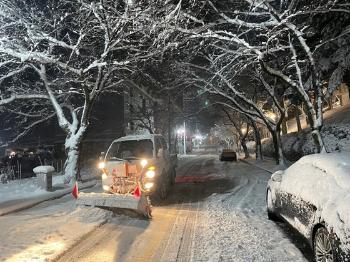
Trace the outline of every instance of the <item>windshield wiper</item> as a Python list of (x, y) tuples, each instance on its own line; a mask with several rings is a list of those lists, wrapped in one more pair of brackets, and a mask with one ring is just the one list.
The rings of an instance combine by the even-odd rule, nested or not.
[(121, 161), (125, 161), (125, 159), (114, 157), (112, 157), (108, 160), (114, 160)]
[(135, 160), (139, 160), (142, 158), (131, 156), (127, 157), (125, 157), (126, 160), (130, 159), (130, 160), (134, 159)]

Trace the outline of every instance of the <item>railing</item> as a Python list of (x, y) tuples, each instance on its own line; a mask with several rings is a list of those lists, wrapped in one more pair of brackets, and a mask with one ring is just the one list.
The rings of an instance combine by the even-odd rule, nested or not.
[[(34, 176), (33, 170), (32, 169), (28, 170), (23, 170), (23, 166), (20, 161), (16, 161), (15, 163), (12, 163), (12, 165), (8, 165), (4, 167), (0, 168), (0, 182), (2, 183), (6, 183), (10, 180), (20, 179), (18, 180), (20, 180), (24, 178)], [(45, 160), (43, 161), (42, 161), (41, 165), (46, 165), (53, 166), (55, 169), (57, 173), (58, 173), (62, 172), (64, 164), (64, 160), (60, 160), (50, 161)]]

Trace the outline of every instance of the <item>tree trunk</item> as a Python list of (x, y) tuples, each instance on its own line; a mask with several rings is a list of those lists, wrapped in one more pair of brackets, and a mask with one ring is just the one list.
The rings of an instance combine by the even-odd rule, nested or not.
[(79, 171), (79, 163), (80, 153), (79, 149), (81, 146), (82, 139), (85, 132), (85, 128), (79, 128), (75, 135), (73, 134), (66, 137), (65, 147), (66, 149), (67, 155), (66, 162), (65, 160), (63, 171), (64, 169), (64, 183), (67, 184), (73, 185), (77, 178), (77, 175)]
[(64, 164), (64, 183), (72, 185), (74, 183), (76, 175), (78, 171), (78, 161), (79, 153), (77, 149), (75, 148), (70, 148), (68, 151), (66, 160)]
[(245, 138), (241, 140), (241, 145), (243, 149), (245, 155), (244, 157), (245, 159), (249, 158), (249, 153), (246, 143)]
[(325, 153), (328, 151), (326, 151), (322, 136), (321, 135), (320, 131), (317, 129), (313, 129), (312, 132), (312, 136), (317, 149), (317, 152), (320, 153)]
[(261, 138), (260, 133), (257, 127), (255, 122), (253, 121), (251, 121), (254, 131), (256, 143), (256, 147), (255, 152), (256, 156), (256, 160), (262, 160), (263, 158), (261, 142)]
[(284, 135), (288, 133), (287, 126), (287, 122), (285, 118), (284, 118), (282, 122), (282, 134)]
[(295, 106), (295, 114), (297, 127), (297, 131), (300, 132), (302, 130), (301, 125), (300, 119), (299, 108), (298, 106)]
[(276, 130), (270, 130), (272, 136), (274, 148), (274, 154), (277, 166), (278, 165), (284, 165), (284, 158), (282, 148), (281, 138), (280, 134), (280, 130), (278, 129)]

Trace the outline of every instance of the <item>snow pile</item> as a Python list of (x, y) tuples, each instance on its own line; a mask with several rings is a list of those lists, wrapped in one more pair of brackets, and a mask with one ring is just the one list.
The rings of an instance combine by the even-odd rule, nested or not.
[(283, 177), (280, 189), (294, 195), (297, 199), (301, 199), (314, 205), (317, 209), (317, 215), (321, 221), (325, 221), (331, 231), (331, 227), (345, 246), (342, 247), (350, 251), (350, 160), (350, 153), (345, 152), (341, 153), (321, 154), (308, 155), (304, 157), (285, 171)]
[[(10, 180), (4, 184), (0, 183), (0, 203), (8, 201), (17, 199), (21, 199), (35, 197), (41, 195), (50, 194), (45, 190), (40, 188), (37, 183), (37, 178), (33, 177), (19, 180)], [(63, 180), (63, 176), (53, 176), (53, 186), (58, 187), (64, 189)]]
[(35, 167), (33, 170), (33, 171), (35, 174), (42, 173), (50, 173), (55, 172), (55, 168), (51, 166), (37, 166), (39, 167)]
[(38, 187), (36, 183), (36, 178), (27, 178), (29, 179), (16, 180), (12, 180), (5, 184), (0, 184), (0, 203), (3, 202), (16, 199), (24, 198), (33, 197), (47, 193), (47, 191)]
[[(282, 146), (283, 152), (286, 158), (291, 161), (295, 161), (301, 158), (302, 156), (311, 154), (316, 153), (316, 148), (310, 131), (304, 130), (300, 132), (290, 133), (286, 135), (282, 136)], [(325, 125), (322, 130), (321, 134), (324, 140), (325, 145), (327, 152), (342, 151), (346, 151), (350, 152), (350, 124), (334, 124), (332, 125)], [(272, 157), (274, 154), (274, 150), (273, 146), (272, 139), (267, 139), (262, 141), (263, 147), (262, 146), (264, 155)]]
[(110, 218), (112, 212), (96, 208), (90, 208), (82, 207), (76, 208), (75, 201), (71, 199), (71, 196), (67, 196), (62, 199), (56, 201), (56, 203), (42, 204), (37, 207), (11, 215), (0, 217), (0, 230), (1, 234), (0, 257), (0, 261), (43, 261), (54, 260), (58, 256), (71, 247), (85, 235), (103, 223)]

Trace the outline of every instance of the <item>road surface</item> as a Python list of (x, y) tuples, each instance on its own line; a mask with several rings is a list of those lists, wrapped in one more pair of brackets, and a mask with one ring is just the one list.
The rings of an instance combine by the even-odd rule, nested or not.
[[(95, 230), (62, 255), (57, 261), (170, 261), (306, 261), (310, 257), (310, 253), (302, 240), (283, 224), (276, 224), (267, 220), (265, 212), (265, 197), (266, 183), (270, 175), (266, 172), (255, 167), (243, 163), (219, 162), (216, 156), (207, 156), (181, 158), (177, 174), (177, 182), (167, 200), (157, 204), (154, 208), (152, 220), (145, 220), (132, 214), (118, 214), (111, 218), (109, 222)], [(227, 207), (220, 205), (227, 202)], [(208, 203), (208, 197), (213, 199)], [(232, 214), (237, 217), (231, 219)], [(270, 242), (263, 238), (270, 238)], [(214, 198), (209, 197), (214, 194)]]

